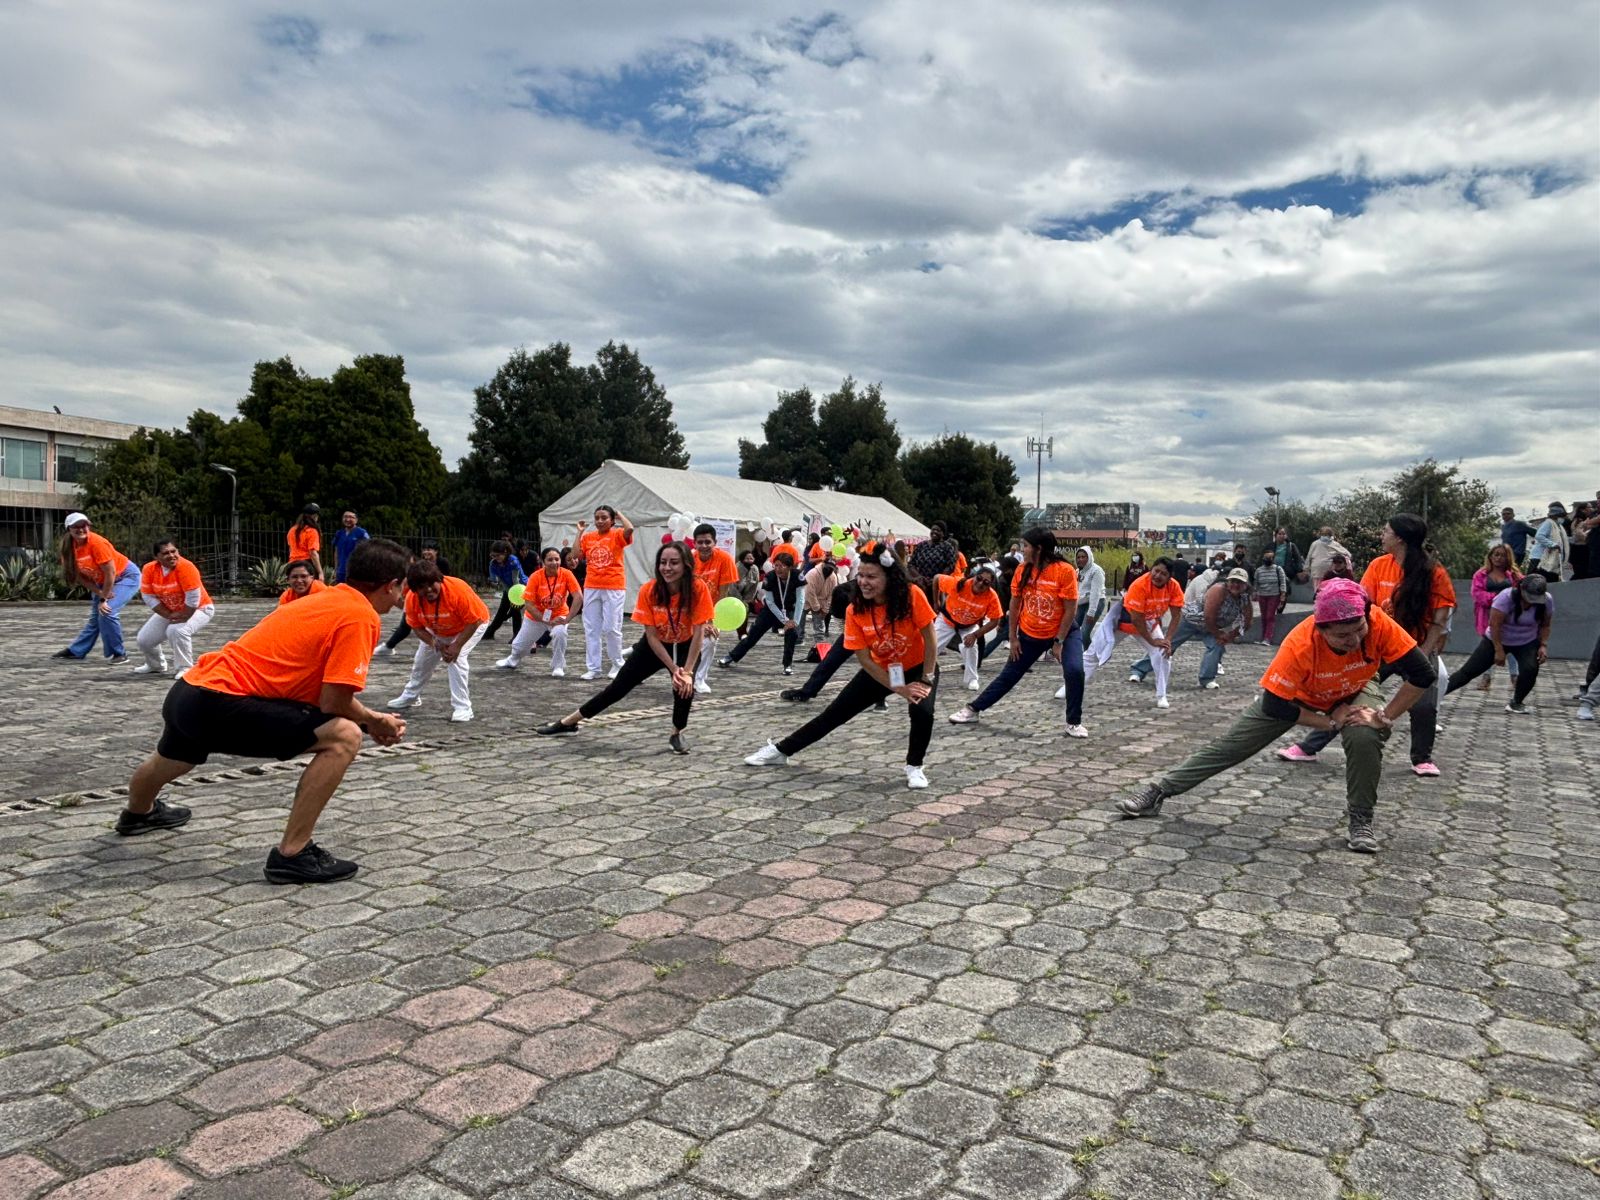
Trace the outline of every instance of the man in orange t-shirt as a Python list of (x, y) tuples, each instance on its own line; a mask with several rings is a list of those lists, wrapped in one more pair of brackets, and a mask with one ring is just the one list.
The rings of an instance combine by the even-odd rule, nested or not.
[(165, 727), (155, 753), (136, 770), (130, 782), (128, 807), (117, 820), (116, 831), (125, 836), (178, 827), (190, 820), (190, 810), (162, 802), (159, 791), (216, 753), (283, 760), (309, 753), (282, 839), (269, 853), (264, 873), (270, 883), (332, 882), (353, 876), (358, 864), (336, 858), (310, 840), (317, 819), (361, 747), (363, 728), (381, 745), (395, 745), (406, 731), (403, 719), (366, 708), (356, 697), (365, 687), (372, 649), (381, 631), (380, 615), (400, 603), (408, 551), (392, 542), (375, 538), (358, 545), (349, 560), (346, 583), (288, 607), (276, 608), (240, 638), (206, 655), (169, 690), (162, 709)]
[(163, 645), (171, 645), (178, 679), (194, 665), (193, 636), (212, 621), (215, 610), (213, 602), (194, 563), (183, 557), (172, 539), (162, 539), (155, 544), (153, 561), (145, 566), (141, 574), (141, 596), (152, 612), (137, 636), (137, 642), (146, 662), (133, 670), (135, 674), (165, 673), (168, 668)]
[(140, 570), (105, 537), (91, 531), (89, 516), (75, 511), (66, 518), (67, 537), (61, 551), (63, 577), (68, 586), (81, 586), (89, 592), (89, 617), (72, 644), (50, 656), (57, 659), (81, 660), (87, 656), (97, 640), (101, 641), (108, 665), (117, 666), (127, 663), (120, 611), (140, 591)]
[[(1119, 810), (1128, 817), (1157, 816), (1167, 798), (1181, 794), (1258, 753), (1287, 731), (1298, 726), (1343, 739), (1346, 760), (1347, 844), (1352, 851), (1371, 854), (1379, 848), (1373, 832), (1373, 815), (1382, 768), (1382, 751), (1395, 721), (1434, 688), (1436, 673), (1411, 636), (1370, 600), (1353, 580), (1330, 579), (1317, 591), (1313, 618), (1299, 624), (1284, 638), (1260, 682), (1262, 693), (1226, 732), (1158, 780), (1119, 801)], [(1402, 675), (1403, 685), (1386, 705), (1377, 687), (1379, 672)]]
[(289, 563), (286, 574), (288, 586), (280, 595), (278, 602), (280, 607), (306, 597), (327, 590), (327, 584), (314, 576), (311, 562), (304, 560), (299, 560)]
[[(1128, 585), (1120, 601), (1121, 614), (1114, 628), (1111, 622), (1103, 622), (1097, 627), (1085, 659), (1086, 678), (1091, 678), (1096, 669), (1108, 663), (1117, 644), (1128, 635), (1146, 644), (1155, 679), (1157, 708), (1166, 709), (1171, 706), (1167, 694), (1172, 658), (1171, 634), (1176, 631), (1185, 602), (1183, 587), (1172, 577), (1177, 564), (1164, 556), (1156, 560), (1147, 572)], [(1136, 671), (1130, 673), (1130, 682), (1142, 682), (1143, 675)]]
[[(702, 523), (694, 529), (695, 548), (692, 563), (695, 576), (706, 584), (714, 604), (723, 598), (737, 594), (739, 577), (738, 567), (729, 553), (716, 546), (716, 528), (708, 523)], [(694, 686), (697, 694), (708, 694), (712, 690), (707, 679), (719, 633), (714, 624), (707, 622), (704, 632), (705, 642), (695, 669)]]
[(313, 574), (319, 579), (323, 574), (320, 558), (319, 504), (307, 503), (303, 508), (300, 516), (287, 532), (286, 539), (288, 546), (288, 561), (304, 560), (312, 565)]
[(611, 663), (610, 677), (615, 679), (623, 660), (621, 631), (626, 588), (625, 551), (633, 541), (634, 525), (611, 505), (600, 505), (594, 511), (595, 528), (589, 531), (586, 521), (578, 521), (578, 562), (584, 566), (584, 618), (586, 671), (581, 678), (588, 682), (600, 676), (606, 657)]
[(437, 564), (423, 559), (409, 565), (406, 575), (405, 621), (419, 639), (411, 673), (400, 695), (389, 701), (386, 707), (400, 711), (421, 705), (420, 692), (441, 662), (446, 664), (452, 703), (451, 721), (461, 723), (475, 719), (470, 697), (470, 653), (484, 634), (490, 615), (486, 605), (469, 583), (459, 578), (444, 576)]

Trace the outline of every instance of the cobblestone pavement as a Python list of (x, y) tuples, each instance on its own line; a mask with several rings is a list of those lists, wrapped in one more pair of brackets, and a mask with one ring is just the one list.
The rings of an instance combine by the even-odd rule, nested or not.
[[(474, 725), (451, 726), (442, 675), (411, 723), (410, 747), (364, 752), (318, 829), (322, 842), (364, 864), (353, 881), (321, 888), (273, 888), (259, 872), (284, 817), (295, 770), (215, 761), (176, 793), (197, 815), (185, 830), (120, 841), (108, 831), (128, 769), (154, 742), (163, 683), (94, 664), (48, 662), (74, 617), (45, 607), (0, 610), (10, 727), (5, 799), (79, 794), (58, 804), (0, 813), (0, 1197), (124, 1200), (345, 1197), (379, 1200), (830, 1197), (1146, 1197), (1593, 1200), (1600, 1157), (1600, 837), (1595, 826), (1597, 729), (1571, 720), (1578, 663), (1555, 663), (1524, 719), (1474, 691), (1447, 706), (1438, 781), (1411, 777), (1398, 735), (1378, 812), (1383, 854), (1358, 858), (1342, 849), (1340, 752), (1311, 767), (1262, 758), (1168, 805), (1161, 821), (1120, 822), (1109, 800), (1216, 729), (1247, 702), (1267, 652), (1237, 647), (1219, 692), (1194, 689), (1198, 652), (1181, 656), (1171, 711), (1109, 669), (1088, 690), (1089, 741), (1060, 739), (1054, 677), (1039, 671), (974, 729), (937, 728), (924, 793), (902, 787), (903, 710), (865, 715), (792, 767), (756, 772), (739, 757), (818, 709), (781, 704), (775, 647), (763, 646), (695, 709), (691, 758), (665, 754), (667, 689), (655, 679), (619, 711), (554, 744), (527, 734), (591, 688), (546, 677), (541, 657), (514, 674), (488, 670), (494, 645), (476, 653)], [(376, 698), (397, 693), (406, 659), (376, 665)], [(237, 632), (261, 609), (232, 605), (211, 629)]]

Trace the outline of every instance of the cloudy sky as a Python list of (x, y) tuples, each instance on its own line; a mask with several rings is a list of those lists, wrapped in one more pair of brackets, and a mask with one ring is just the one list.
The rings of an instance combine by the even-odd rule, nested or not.
[(1054, 435), (1045, 500), (1139, 500), (1150, 523), (1219, 521), (1250, 509), (1267, 483), (1309, 498), (1433, 454), (1489, 479), (1519, 508), (1600, 487), (1600, 2), (1522, 6), (1466, 0), (1382, 4), (967, 2), (912, 0), (833, 4), (637, 0), (329, 3), (304, 8), (150, 0), (14, 0), (0, 8), (0, 403), (175, 425), (197, 406), (230, 414), (254, 361), (286, 354), (320, 374), (365, 351), (404, 354), (419, 413), (451, 463), (465, 450), (471, 395), (514, 347), (566, 340), (583, 359), (610, 338), (633, 343), (667, 388), (697, 467), (734, 474), (737, 436), (755, 432), (779, 389), (878, 380), (908, 440), (961, 430), (1013, 452), (1031, 504), (1030, 432)]

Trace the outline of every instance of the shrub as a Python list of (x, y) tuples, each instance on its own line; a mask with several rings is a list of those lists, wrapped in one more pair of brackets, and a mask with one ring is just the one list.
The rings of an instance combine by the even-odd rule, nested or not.
[(251, 567), (247, 575), (246, 584), (252, 594), (263, 596), (278, 596), (287, 586), (287, 562), (280, 558), (267, 558), (258, 562)]

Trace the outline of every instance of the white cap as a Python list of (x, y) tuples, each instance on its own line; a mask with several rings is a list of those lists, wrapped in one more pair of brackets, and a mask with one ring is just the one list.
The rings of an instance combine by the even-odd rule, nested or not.
[(73, 512), (67, 516), (64, 523), (65, 527), (70, 530), (73, 526), (81, 522), (85, 523), (89, 523), (90, 519), (86, 514), (79, 512)]

